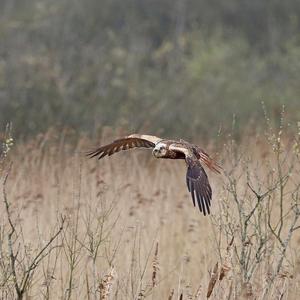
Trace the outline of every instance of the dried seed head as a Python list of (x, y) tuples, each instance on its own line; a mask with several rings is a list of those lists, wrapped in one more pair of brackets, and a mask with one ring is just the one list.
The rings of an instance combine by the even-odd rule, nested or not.
[(224, 263), (221, 267), (219, 278), (220, 281), (224, 278), (231, 269), (231, 267), (230, 267), (226, 264)]
[(100, 295), (100, 300), (105, 300), (109, 299), (109, 297), (114, 278), (115, 278), (115, 272), (114, 267), (111, 267), (109, 273), (102, 278), (99, 285)]

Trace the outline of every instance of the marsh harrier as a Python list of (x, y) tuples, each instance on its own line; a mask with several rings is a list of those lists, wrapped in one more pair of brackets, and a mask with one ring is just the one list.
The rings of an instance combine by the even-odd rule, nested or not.
[(207, 174), (201, 164), (202, 162), (211, 170), (219, 174), (221, 168), (214, 160), (210, 158), (208, 154), (199, 147), (183, 140), (174, 140), (162, 139), (158, 137), (149, 135), (132, 134), (123, 138), (118, 139), (109, 144), (100, 147), (86, 154), (91, 158), (97, 156), (99, 160), (107, 155), (109, 156), (122, 150), (126, 150), (134, 148), (153, 148), (152, 153), (155, 158), (176, 159), (184, 159), (187, 165), (186, 182), (189, 192), (191, 193), (194, 206), (196, 205), (196, 199), (201, 212), (205, 215), (210, 213), (210, 209), (212, 194), (212, 190), (208, 180)]

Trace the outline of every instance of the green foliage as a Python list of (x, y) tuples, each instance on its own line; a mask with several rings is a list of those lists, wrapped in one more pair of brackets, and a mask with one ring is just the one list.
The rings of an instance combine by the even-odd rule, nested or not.
[(12, 1), (5, 0), (0, 2), (0, 126), (12, 121), (16, 135), (26, 135), (46, 130), (50, 126), (58, 125), (89, 131), (102, 125), (125, 126), (130, 130), (164, 131), (168, 135), (203, 136), (216, 134), (220, 128), (229, 128), (235, 115), (240, 128), (252, 121), (259, 126), (262, 114), (260, 102), (264, 101), (277, 117), (283, 103), (287, 104), (292, 120), (300, 117), (299, 100), (300, 46), (298, 37), (300, 6), (297, 0), (284, 1), (227, 1), (167, 0), (163, 1), (117, 0), (64, 0), (60, 1), (40, 0)]

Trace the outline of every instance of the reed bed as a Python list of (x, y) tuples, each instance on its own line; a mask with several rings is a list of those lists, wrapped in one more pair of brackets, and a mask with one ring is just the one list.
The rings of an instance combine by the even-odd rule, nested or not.
[[(211, 152), (216, 154), (224, 169), (222, 176), (208, 173), (213, 189), (212, 215), (206, 218), (193, 206), (185, 184), (186, 163), (152, 159), (149, 150), (139, 150), (120, 154), (99, 161), (86, 159), (84, 152), (94, 144), (87, 138), (72, 139), (64, 132), (51, 131), (26, 142), (21, 142), (9, 149), (9, 139), (4, 140), (1, 160), (2, 196), (0, 215), (0, 299), (216, 299), (298, 299), (300, 292), (300, 238), (299, 231), (300, 178), (299, 135), (285, 137), (283, 132), (268, 132), (267, 137), (250, 137), (238, 144), (231, 139), (208, 147)], [(108, 140), (108, 134), (104, 134), (96, 140), (100, 143)]]

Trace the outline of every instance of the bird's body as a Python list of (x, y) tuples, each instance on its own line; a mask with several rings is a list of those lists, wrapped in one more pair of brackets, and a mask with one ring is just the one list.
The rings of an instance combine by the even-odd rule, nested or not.
[(107, 155), (109, 156), (117, 152), (134, 148), (153, 148), (152, 153), (155, 158), (172, 159), (184, 159), (188, 167), (186, 177), (186, 181), (188, 189), (192, 196), (194, 207), (197, 201), (200, 210), (205, 215), (210, 213), (210, 203), (212, 196), (212, 191), (206, 173), (201, 164), (202, 161), (209, 169), (220, 174), (220, 168), (213, 159), (210, 158), (208, 154), (199, 147), (184, 140), (174, 140), (162, 139), (158, 137), (149, 135), (132, 134), (126, 137), (116, 140), (110, 144), (100, 147), (95, 150), (88, 153), (88, 157), (98, 157), (99, 159)]
[[(185, 159), (185, 157), (184, 153), (176, 151), (170, 149), (170, 145), (173, 145), (180, 146), (180, 143), (174, 140), (162, 140), (156, 144), (152, 152), (154, 157), (156, 158), (173, 159)], [(166, 151), (163, 150), (166, 149)]]

